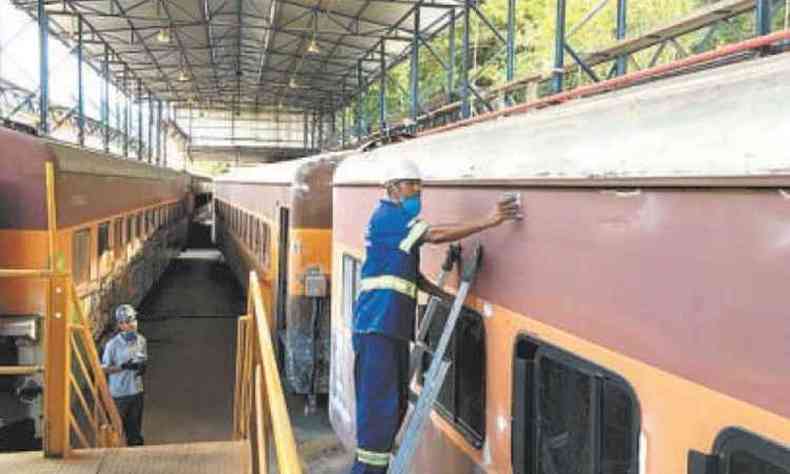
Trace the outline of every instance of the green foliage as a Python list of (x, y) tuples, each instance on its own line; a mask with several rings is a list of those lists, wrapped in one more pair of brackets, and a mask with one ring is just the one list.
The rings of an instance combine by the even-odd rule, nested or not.
[[(540, 74), (547, 77), (553, 69), (557, 0), (517, 0), (515, 18), (516, 78)], [(424, 109), (434, 109), (450, 100), (447, 71), (441, 63), (451, 64), (454, 69), (454, 101), (457, 97), (462, 62), (461, 49), (464, 23), (458, 10), (455, 33), (455, 58), (450, 58), (448, 29), (430, 41), (441, 62), (424, 46), (420, 48), (419, 76), (420, 102)], [(617, 0), (606, 0), (596, 15), (588, 18), (590, 11), (600, 6), (601, 0), (566, 0), (566, 27), (567, 41), (582, 57), (616, 43)], [(655, 46), (634, 55), (627, 67), (632, 70), (645, 67), (652, 62), (659, 64), (750, 37), (754, 30), (754, 13), (748, 12), (719, 26), (709, 36), (707, 28), (686, 35), (662, 48)], [(506, 83), (506, 47), (492, 30), (473, 12), (470, 31), (469, 78), (474, 87), (482, 91)], [(708, 0), (630, 0), (627, 4), (627, 37), (639, 36), (684, 17), (715, 2)], [(388, 122), (392, 123), (409, 115), (410, 107), (409, 97), (410, 63), (408, 59), (390, 69), (386, 87), (386, 113)], [(480, 4), (479, 9), (502, 36), (506, 36), (508, 0), (489, 0)], [(379, 112), (379, 80), (368, 89), (363, 100), (363, 127), (377, 128)], [(566, 75), (566, 88), (592, 81), (581, 71)], [(612, 66), (612, 61), (593, 68), (597, 75), (605, 79)], [(776, 5), (781, 10), (774, 17), (774, 28), (783, 29), (784, 14), (783, 5)], [(566, 65), (572, 64), (573, 60), (566, 52), (563, 60)], [(356, 122), (352, 119), (348, 122), (350, 128)]]

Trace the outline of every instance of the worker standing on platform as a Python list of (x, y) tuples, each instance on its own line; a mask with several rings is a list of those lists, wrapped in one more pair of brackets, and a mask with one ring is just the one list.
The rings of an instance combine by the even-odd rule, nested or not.
[(128, 445), (135, 446), (142, 445), (144, 441), (141, 430), (143, 411), (143, 387), (142, 376), (145, 372), (147, 360), (147, 346), (146, 339), (137, 332), (137, 313), (133, 306), (126, 304), (122, 304), (115, 309), (115, 318), (119, 331), (106, 345), (102, 359), (102, 365), (109, 379), (109, 390), (115, 402), (122, 421)]
[(445, 293), (422, 276), (419, 271), (419, 249), (422, 243), (443, 243), (456, 241), (486, 229), (520, 218), (521, 207), (515, 195), (498, 202), (491, 216), (473, 223), (445, 226), (432, 226), (418, 218), (421, 208), (421, 175), (416, 164), (409, 160), (399, 160), (391, 166), (384, 181), (388, 199), (381, 200), (371, 217), (366, 236), (366, 258), (361, 271), (361, 292), (354, 310), (353, 345), (355, 353), (355, 376), (357, 443), (356, 460), (352, 468), (352, 474), (382, 473), (387, 470), (394, 440), (406, 412), (408, 398), (409, 342), (413, 336), (418, 288), (431, 294), (447, 298)]

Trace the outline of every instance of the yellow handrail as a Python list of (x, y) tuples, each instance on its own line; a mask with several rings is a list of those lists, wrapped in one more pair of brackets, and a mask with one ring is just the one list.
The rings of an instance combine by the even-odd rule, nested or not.
[(253, 270), (250, 274), (247, 315), (240, 318), (237, 333), (236, 379), (234, 409), (234, 438), (238, 440), (249, 440), (251, 445), (252, 468), (254, 473), (269, 473), (269, 445), (273, 441), (279, 474), (302, 474), (302, 465), (299, 457), (276, 361), (274, 346), (269, 325), (268, 313), (262, 295), (257, 275)]

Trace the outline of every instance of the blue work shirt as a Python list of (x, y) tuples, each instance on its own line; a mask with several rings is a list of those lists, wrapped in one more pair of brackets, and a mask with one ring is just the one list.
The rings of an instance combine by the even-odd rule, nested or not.
[[(147, 362), (147, 340), (141, 335), (135, 332), (136, 338), (133, 342), (127, 342), (120, 332), (107, 343), (102, 358), (102, 367), (119, 367), (128, 361), (139, 362)], [(108, 375), (111, 397), (116, 398), (134, 395), (143, 392), (142, 376), (133, 370), (124, 370)]]
[(411, 219), (401, 206), (388, 200), (382, 200), (372, 215), (366, 234), (366, 259), (361, 270), (360, 294), (356, 303), (354, 313), (354, 334), (376, 333), (399, 339), (412, 340), (416, 308), (417, 280), (419, 269), (419, 248), (422, 243), (422, 239), (429, 226), (419, 219)]

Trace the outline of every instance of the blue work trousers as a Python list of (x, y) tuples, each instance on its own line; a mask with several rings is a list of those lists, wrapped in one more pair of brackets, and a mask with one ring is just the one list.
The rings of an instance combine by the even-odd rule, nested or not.
[(408, 406), (409, 343), (406, 341), (372, 333), (354, 333), (355, 367), (356, 418), (357, 422), (357, 455), (351, 474), (378, 474), (386, 472), (394, 441)]

